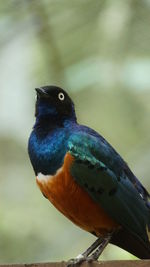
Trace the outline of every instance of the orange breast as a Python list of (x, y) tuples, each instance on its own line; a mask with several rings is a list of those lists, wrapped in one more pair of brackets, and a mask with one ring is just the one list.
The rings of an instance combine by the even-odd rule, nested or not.
[(39, 187), (42, 192), (50, 201), (56, 208), (77, 225), (87, 231), (96, 233), (98, 237), (99, 236), (111, 231), (119, 227), (118, 224), (113, 221), (96, 202), (94, 202), (87, 192), (78, 185), (74, 180), (70, 174), (69, 170), (71, 162), (75, 159), (68, 153), (65, 157), (64, 164), (60, 171), (55, 175), (51, 177), (47, 177), (44, 179), (39, 179), (37, 176), (36, 180)]

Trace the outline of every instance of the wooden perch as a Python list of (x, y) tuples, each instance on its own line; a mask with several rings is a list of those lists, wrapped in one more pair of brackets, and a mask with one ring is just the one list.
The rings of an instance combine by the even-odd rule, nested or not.
[[(89, 263), (85, 262), (80, 265), (76, 265), (78, 266), (85, 267), (150, 267), (150, 260), (138, 260), (136, 261), (111, 261), (95, 262)], [(68, 262), (61, 262), (57, 263), (58, 262), (54, 263), (49, 263), (25, 264), (20, 264), (0, 265), (0, 267), (67, 267)]]

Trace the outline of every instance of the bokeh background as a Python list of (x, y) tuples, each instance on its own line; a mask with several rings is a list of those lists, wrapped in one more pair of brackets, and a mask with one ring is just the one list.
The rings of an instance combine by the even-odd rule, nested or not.
[[(29, 161), (27, 151), (27, 143), (34, 121), (35, 87), (48, 84), (54, 84), (66, 88), (75, 101), (79, 122), (86, 124), (98, 131), (117, 149), (129, 164), (132, 169), (146, 187), (150, 190), (150, 67), (150, 0), (27, 0), (7, 0), (0, 2), (0, 263), (42, 262), (47, 261), (67, 260), (74, 257), (85, 249), (95, 240), (93, 236), (81, 230), (75, 226), (64, 217), (42, 196), (35, 183), (34, 174)], [(111, 245), (105, 251), (101, 259), (105, 260), (112, 259), (134, 259), (132, 255)]]

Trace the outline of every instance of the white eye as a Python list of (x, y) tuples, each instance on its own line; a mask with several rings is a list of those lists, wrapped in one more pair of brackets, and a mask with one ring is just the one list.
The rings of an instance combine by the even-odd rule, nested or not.
[(64, 94), (62, 92), (58, 94), (59, 101), (60, 99), (62, 102), (65, 98)]

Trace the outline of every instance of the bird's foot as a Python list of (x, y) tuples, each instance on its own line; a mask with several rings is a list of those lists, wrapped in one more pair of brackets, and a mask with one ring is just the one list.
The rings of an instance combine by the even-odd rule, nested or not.
[(112, 234), (108, 234), (107, 236), (103, 238), (99, 237), (84, 253), (80, 254), (74, 259), (72, 259), (68, 262), (67, 267), (72, 267), (76, 265), (76, 266), (81, 264), (86, 261), (87, 262), (97, 261), (102, 252), (109, 242), (111, 238)]
[(93, 261), (93, 258), (89, 256), (90, 257), (86, 257), (81, 254), (80, 254), (74, 259), (72, 259), (68, 261), (67, 267), (70, 267), (77, 266), (83, 263), (84, 262), (89, 262)]

